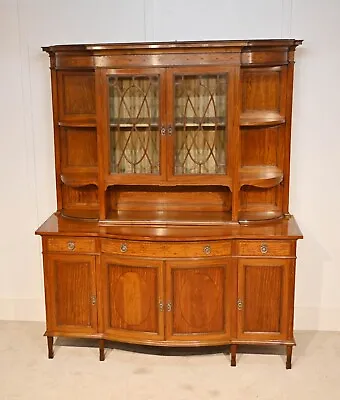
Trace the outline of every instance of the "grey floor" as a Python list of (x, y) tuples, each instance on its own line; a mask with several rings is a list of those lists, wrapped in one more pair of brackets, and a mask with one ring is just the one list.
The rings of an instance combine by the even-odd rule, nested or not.
[(182, 350), (166, 350), (122, 345), (106, 349), (106, 361), (98, 362), (98, 351), (95, 341), (62, 339), (57, 340), (54, 360), (47, 360), (46, 339), (42, 336), (45, 324), (37, 322), (14, 322), (0, 321), (0, 400), (25, 399), (44, 400), (55, 399), (76, 400), (80, 399), (103, 400), (144, 400), (148, 399), (177, 400), (222, 399), (226, 400), (251, 399), (273, 400), (328, 399), (340, 400), (340, 332), (296, 332), (297, 347), (293, 351), (293, 370), (285, 370), (284, 348), (241, 348), (237, 358), (238, 366), (234, 368), (230, 367), (229, 356), (223, 353), (222, 349), (193, 351), (189, 353)]

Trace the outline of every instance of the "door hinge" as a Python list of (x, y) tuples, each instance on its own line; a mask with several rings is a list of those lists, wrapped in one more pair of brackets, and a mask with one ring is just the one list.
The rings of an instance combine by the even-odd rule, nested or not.
[(164, 310), (164, 305), (162, 300), (160, 298), (159, 303), (159, 308), (160, 312), (163, 312)]

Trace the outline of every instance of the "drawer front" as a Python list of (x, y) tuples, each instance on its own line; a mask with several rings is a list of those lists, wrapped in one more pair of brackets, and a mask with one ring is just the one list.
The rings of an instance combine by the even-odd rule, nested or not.
[(96, 252), (96, 243), (95, 239), (88, 238), (68, 237), (59, 238), (52, 237), (54, 238), (47, 238), (46, 243), (46, 247), (45, 251), (54, 252), (80, 253), (92, 253)]
[(238, 255), (241, 256), (285, 256), (289, 256), (293, 255), (292, 243), (289, 241), (264, 240), (263, 240), (251, 240), (247, 241), (238, 241)]
[(144, 242), (103, 239), (102, 238), (101, 245), (102, 252), (107, 253), (133, 256), (162, 258), (171, 257), (175, 257), (179, 258), (184, 257), (206, 257), (227, 256), (231, 255), (231, 241), (199, 242), (180, 243), (150, 242)]

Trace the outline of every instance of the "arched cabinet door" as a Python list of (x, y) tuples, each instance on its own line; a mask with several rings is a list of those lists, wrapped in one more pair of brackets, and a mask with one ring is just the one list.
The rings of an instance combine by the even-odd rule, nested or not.
[(166, 269), (166, 340), (178, 342), (195, 342), (200, 341), (200, 343), (225, 342), (230, 338), (230, 319), (231, 303), (230, 298), (231, 270), (229, 266), (230, 261), (225, 260), (206, 260), (186, 261), (182, 260), (167, 262)]
[(123, 256), (111, 256), (107, 255), (102, 257), (102, 273), (104, 320), (104, 334), (110, 338), (134, 343), (152, 341), (164, 340), (163, 298), (163, 262), (140, 258), (138, 260), (127, 258)]

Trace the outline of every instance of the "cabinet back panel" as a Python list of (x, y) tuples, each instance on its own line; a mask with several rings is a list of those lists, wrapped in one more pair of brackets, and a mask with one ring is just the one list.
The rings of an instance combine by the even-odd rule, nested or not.
[(265, 110), (280, 111), (280, 96), (282, 96), (281, 90), (282, 68), (280, 67), (275, 67), (271, 68), (256, 68), (243, 70), (241, 75), (242, 87), (242, 111), (253, 110)]
[(128, 210), (165, 210), (218, 211), (231, 211), (231, 193), (228, 188), (216, 187), (175, 187), (148, 187), (142, 186), (140, 187), (120, 187), (116, 190), (109, 190), (109, 201), (111, 209)]
[(61, 120), (67, 120), (78, 119), (83, 117), (87, 118), (91, 117), (95, 119), (96, 108), (95, 91), (95, 81), (94, 72), (70, 71), (60, 71), (58, 74), (58, 92), (60, 116)]
[(99, 208), (98, 197), (98, 192), (96, 186), (89, 186), (78, 188), (69, 187), (64, 184), (62, 188), (63, 200), (63, 207), (71, 209), (72, 208), (94, 209)]
[(97, 170), (97, 146), (96, 131), (95, 129), (67, 128), (61, 128), (61, 157), (62, 171), (65, 172), (73, 170), (79, 171), (79, 169), (86, 170)]
[(265, 189), (249, 186), (243, 186), (240, 195), (240, 206), (241, 210), (246, 211), (266, 211), (281, 210), (281, 198), (280, 194), (282, 190), (282, 186), (278, 186), (271, 188)]
[(271, 128), (247, 128), (241, 129), (241, 166), (269, 165), (278, 166), (282, 163), (279, 162), (280, 157), (282, 158), (280, 154), (280, 127), (273, 127)]

